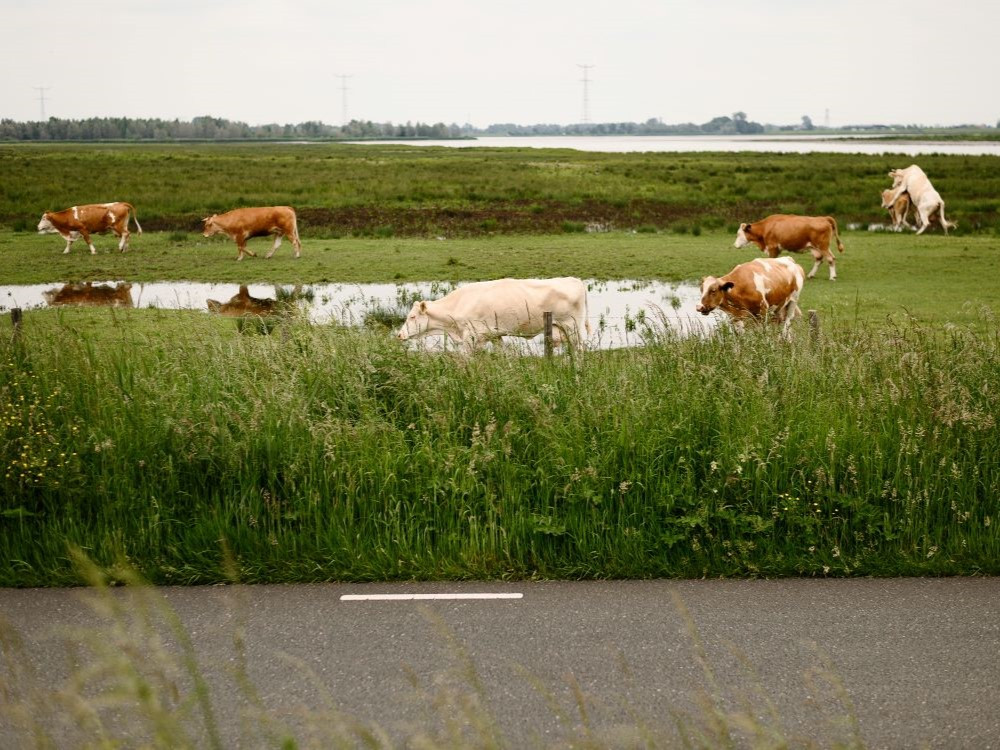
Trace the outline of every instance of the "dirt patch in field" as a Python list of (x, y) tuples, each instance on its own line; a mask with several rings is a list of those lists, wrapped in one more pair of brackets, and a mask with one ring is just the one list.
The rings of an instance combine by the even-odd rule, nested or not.
[[(636, 200), (620, 203), (591, 200), (569, 203), (554, 201), (516, 201), (464, 206), (391, 206), (371, 204), (333, 208), (297, 207), (300, 230), (305, 237), (318, 235), (384, 237), (480, 236), (486, 234), (548, 234), (570, 232), (657, 229), (692, 229), (697, 226), (711, 228), (755, 219), (767, 214), (771, 207), (750, 204), (720, 207), (716, 210), (700, 206), (645, 200)], [(143, 219), (144, 229), (155, 231), (177, 231), (198, 232), (201, 228), (201, 216), (165, 216)]]

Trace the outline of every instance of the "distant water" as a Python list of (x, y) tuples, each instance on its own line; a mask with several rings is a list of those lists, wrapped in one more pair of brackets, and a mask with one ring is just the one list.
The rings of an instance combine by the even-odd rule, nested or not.
[(841, 153), (921, 155), (926, 154), (1000, 155), (1000, 142), (972, 141), (904, 141), (888, 140), (880, 136), (856, 136), (834, 139), (827, 136), (791, 135), (755, 135), (742, 137), (724, 136), (536, 136), (480, 137), (473, 140), (391, 140), (362, 142), (396, 144), (418, 147), (437, 146), (452, 148), (549, 148), (612, 153), (647, 152), (697, 152), (701, 151), (732, 152), (744, 151), (786, 153)]

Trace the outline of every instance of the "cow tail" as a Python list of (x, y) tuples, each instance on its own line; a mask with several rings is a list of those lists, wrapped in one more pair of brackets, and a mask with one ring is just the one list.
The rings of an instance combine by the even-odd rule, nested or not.
[[(130, 211), (131, 218), (134, 222), (136, 226), (138, 234), (142, 235), (142, 229), (138, 221), (135, 209), (131, 204), (127, 204)], [(128, 220), (126, 222), (126, 227), (127, 229)]]
[(836, 220), (832, 217), (828, 216), (827, 218), (830, 223), (835, 238), (837, 243), (837, 248), (840, 253), (843, 253), (845, 250), (844, 246), (840, 238), (838, 227)]

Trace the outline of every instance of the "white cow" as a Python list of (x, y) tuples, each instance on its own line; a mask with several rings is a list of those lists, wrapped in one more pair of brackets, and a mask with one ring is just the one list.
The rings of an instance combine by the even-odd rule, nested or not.
[(546, 279), (503, 279), (470, 283), (456, 289), (441, 299), (415, 302), (396, 336), (401, 341), (441, 332), (470, 351), (489, 341), (495, 341), (506, 335), (531, 338), (543, 331), (543, 312), (553, 312), (553, 341), (561, 344), (565, 337), (575, 348), (581, 345), (583, 328), (590, 335), (586, 286), (579, 278), (566, 277)]
[(948, 222), (945, 217), (944, 202), (940, 195), (933, 187), (927, 176), (919, 166), (914, 164), (906, 168), (892, 170), (887, 174), (893, 178), (893, 186), (889, 195), (883, 195), (882, 207), (888, 209), (894, 206), (898, 198), (904, 193), (908, 193), (911, 201), (916, 210), (920, 227), (916, 234), (922, 234), (928, 227), (932, 217), (936, 214), (946, 235), (948, 228), (958, 226), (954, 223)]

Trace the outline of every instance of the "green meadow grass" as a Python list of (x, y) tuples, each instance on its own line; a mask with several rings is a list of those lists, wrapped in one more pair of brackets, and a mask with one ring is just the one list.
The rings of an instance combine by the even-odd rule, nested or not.
[(349, 144), (7, 144), (0, 144), (0, 227), (32, 231), (43, 212), (83, 203), (125, 200), (135, 205), (140, 223), (148, 230), (196, 232), (203, 216), (241, 206), (282, 204), (297, 208), (303, 237), (477, 236), (487, 234), (556, 234), (582, 231), (588, 224), (610, 225), (619, 230), (666, 229), (688, 232), (735, 226), (774, 213), (832, 214), (842, 223), (885, 223), (888, 214), (880, 206), (880, 190), (890, 186), (887, 171), (918, 161), (945, 199), (949, 218), (959, 221), (959, 232), (996, 234), (1000, 229), (1000, 157), (990, 156), (735, 153), (643, 153), (615, 154), (556, 149), (486, 148), (461, 149)]
[(469, 357), (408, 352), (386, 334), (288, 321), (270, 335), (238, 334), (234, 324), (199, 313), (150, 310), (29, 311), (17, 342), (5, 327), (0, 348), (0, 534), (0, 585), (28, 586), (78, 583), (66, 546), (76, 545), (105, 567), (123, 558), (156, 584), (225, 581), (224, 548), (230, 550), (242, 581), (940, 574), (999, 573), (1000, 411), (1000, 339), (995, 319), (982, 326), (862, 325), (827, 332), (813, 343), (802, 325), (789, 345), (768, 331), (681, 340), (652, 330), (648, 347), (548, 359), (488, 351)]
[[(731, 247), (736, 223), (775, 211), (835, 214), (846, 246), (834, 284), (823, 267), (802, 293), (801, 307), (819, 311), (822, 337), (813, 345), (802, 321), (790, 346), (766, 332), (680, 340), (653, 330), (647, 347), (549, 360), (490, 351), (466, 358), (408, 353), (383, 331), (347, 330), (289, 319), (266, 335), (190, 310), (27, 310), (19, 339), (0, 318), (0, 558), (0, 585), (49, 585), (79, 582), (66, 550), (74, 544), (105, 566), (124, 556), (154, 583), (225, 581), (222, 548), (229, 546), (245, 582), (409, 578), (915, 574), (998, 573), (997, 294), (997, 159), (989, 157), (921, 157), (962, 230), (952, 236), (847, 231), (847, 222), (885, 221), (876, 199), (888, 169), (913, 159), (848, 155), (603, 154), (557, 151), (262, 145), (0, 146), (0, 242), (5, 284), (182, 280), (285, 283), (463, 280), (533, 276), (696, 280), (760, 255)], [(274, 258), (235, 262), (234, 244), (198, 235), (198, 218), (212, 211), (263, 203), (291, 203), (303, 218), (303, 257), (294, 261), (287, 243)], [(97, 237), (98, 256), (32, 231), (42, 209), (113, 198), (132, 200), (147, 231), (122, 255), (108, 236)], [(594, 222), (615, 231), (585, 233)]]

